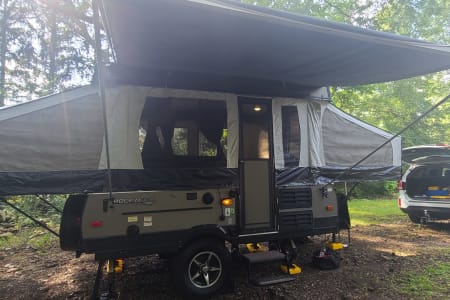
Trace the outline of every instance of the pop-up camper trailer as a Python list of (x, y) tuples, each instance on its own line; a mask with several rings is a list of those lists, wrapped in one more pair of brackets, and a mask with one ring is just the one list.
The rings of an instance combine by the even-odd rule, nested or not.
[[(102, 17), (114, 47), (116, 63), (105, 70), (100, 86), (92, 85), (0, 110), (0, 195), (58, 193), (71, 194), (65, 205), (60, 232), (62, 249), (94, 254), (100, 260), (156, 253), (172, 257), (179, 269), (173, 274), (183, 292), (195, 295), (209, 295), (222, 287), (229, 270), (230, 250), (239, 252), (239, 244), (267, 241), (280, 248), (268, 255), (268, 261), (276, 258), (292, 244), (285, 242), (310, 235), (338, 232), (342, 225), (340, 219), (346, 212), (341, 210), (333, 186), (328, 184), (338, 176), (342, 181), (356, 181), (399, 178), (401, 162), (401, 138), (394, 139), (349, 172), (341, 173), (393, 136), (350, 116), (331, 105), (327, 86), (345, 86), (395, 80), (450, 68), (450, 52), (448, 48), (407, 38), (229, 1), (171, 0), (134, 1), (102, 0)], [(257, 253), (257, 257), (247, 256), (249, 262), (265, 260)], [(286, 280), (277, 278), (260, 284)]]

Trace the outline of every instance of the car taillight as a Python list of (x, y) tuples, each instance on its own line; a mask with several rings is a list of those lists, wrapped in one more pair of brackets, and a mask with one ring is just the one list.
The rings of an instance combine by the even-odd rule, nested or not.
[(405, 190), (405, 182), (401, 180), (399, 180), (397, 185), (397, 189), (400, 190)]
[(402, 198), (398, 197), (398, 206), (401, 207), (401, 199)]

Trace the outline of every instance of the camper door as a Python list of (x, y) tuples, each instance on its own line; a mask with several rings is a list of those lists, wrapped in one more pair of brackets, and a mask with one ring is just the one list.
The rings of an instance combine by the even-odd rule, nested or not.
[(240, 130), (240, 164), (241, 186), (241, 230), (245, 233), (255, 233), (271, 231), (275, 230), (274, 221), (273, 186), (274, 182), (273, 173), (273, 162), (272, 114), (270, 101), (264, 100), (241, 98), (239, 102)]

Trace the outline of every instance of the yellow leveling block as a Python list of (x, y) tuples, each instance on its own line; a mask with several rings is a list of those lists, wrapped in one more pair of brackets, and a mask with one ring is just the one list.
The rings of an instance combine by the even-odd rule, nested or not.
[(113, 260), (109, 260), (106, 265), (107, 269), (107, 273), (109, 273), (113, 271), (115, 273), (121, 273), (123, 270), (124, 260), (122, 259), (117, 259)]
[(298, 265), (294, 264), (291, 265), (289, 269), (288, 268), (285, 264), (282, 264), (281, 267), (282, 272), (292, 275), (298, 274), (301, 273), (301, 269)]
[(268, 251), (268, 249), (267, 247), (262, 245), (259, 243), (253, 244), (255, 243), (248, 243), (247, 242), (246, 247), (250, 253), (259, 252), (263, 252)]
[(338, 242), (327, 242), (326, 245), (327, 248), (334, 251), (341, 250), (344, 248), (343, 244)]

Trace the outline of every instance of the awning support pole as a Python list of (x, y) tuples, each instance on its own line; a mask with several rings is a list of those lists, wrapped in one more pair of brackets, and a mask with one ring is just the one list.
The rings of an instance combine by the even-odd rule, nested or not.
[(93, 16), (94, 23), (95, 41), (95, 50), (96, 68), (98, 81), (99, 93), (101, 100), (102, 104), (103, 118), (105, 137), (105, 149), (107, 168), (107, 173), (108, 187), (109, 197), (112, 201), (112, 180), (110, 158), (109, 140), (108, 127), (106, 107), (105, 92), (103, 74), (103, 66), (101, 42), (99, 12), (100, 8), (99, 4), (99, 0), (92, 0)]
[(62, 214), (62, 211), (43, 197), (38, 195), (36, 195), (37, 198), (51, 207), (56, 211), (61, 214)]
[(6, 204), (11, 207), (18, 212), (28, 218), (34, 222), (38, 225), (45, 229), (56, 236), (57, 237), (59, 237), (59, 234), (47, 226), (45, 223), (38, 220), (24, 211), (19, 208), (13, 204), (7, 201), (6, 198), (0, 197), (0, 200), (4, 202)]
[(449, 94), (422, 114), (417, 118), (411, 122), (405, 127), (396, 134), (382, 144), (374, 150), (350, 167), (342, 172), (330, 182), (327, 184), (330, 185), (332, 184), (344, 175), (347, 174), (353, 169), (364, 161), (375, 153), (393, 140), (399, 136), (418, 122), (424, 118), (438, 107), (450, 99), (450, 94)]

